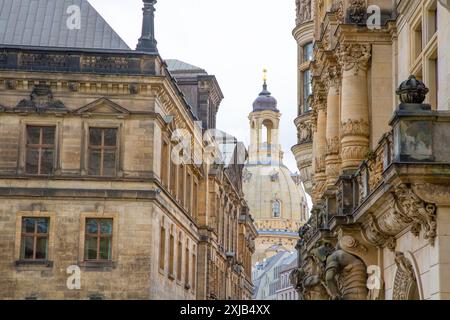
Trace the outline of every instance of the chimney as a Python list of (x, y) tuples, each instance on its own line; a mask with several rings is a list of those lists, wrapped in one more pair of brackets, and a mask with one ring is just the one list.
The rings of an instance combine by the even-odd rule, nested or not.
[(143, 0), (144, 4), (143, 15), (142, 34), (137, 46), (136, 50), (141, 51), (147, 53), (158, 53), (157, 46), (157, 41), (155, 40), (154, 29), (154, 14), (155, 10), (154, 6), (157, 2), (157, 0)]

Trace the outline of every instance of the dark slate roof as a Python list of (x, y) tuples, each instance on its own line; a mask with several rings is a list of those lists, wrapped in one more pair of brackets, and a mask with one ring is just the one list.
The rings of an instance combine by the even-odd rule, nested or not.
[[(87, 0), (0, 0), (0, 44), (6, 45), (21, 46), (55, 47), (89, 49), (122, 50), (131, 50), (128, 46), (91, 5)], [(70, 30), (67, 26), (67, 19), (71, 16), (67, 12), (68, 7), (75, 4), (81, 8), (81, 29)]]
[(201, 68), (176, 59), (167, 59), (165, 61), (167, 65), (169, 71), (173, 73), (193, 73), (206, 74), (205, 70)]

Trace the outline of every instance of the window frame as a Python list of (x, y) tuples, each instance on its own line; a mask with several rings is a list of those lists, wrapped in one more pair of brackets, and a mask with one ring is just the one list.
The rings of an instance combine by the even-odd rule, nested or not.
[[(82, 127), (83, 133), (81, 151), (82, 152), (81, 159), (81, 172), (82, 176), (90, 177), (100, 179), (109, 179), (123, 176), (123, 172), (124, 154), (123, 150), (124, 142), (123, 131), (124, 121), (111, 121), (91, 120), (87, 120), (83, 122)], [(117, 140), (116, 163), (116, 176), (93, 176), (89, 174), (89, 160), (90, 128), (109, 129), (117, 129)]]
[[(84, 262), (111, 262), (112, 260), (113, 241), (114, 235), (114, 220), (111, 218), (102, 218), (97, 217), (93, 218), (86, 218), (85, 225), (85, 236), (84, 240), (85, 244), (85, 249), (83, 259)], [(96, 259), (88, 259), (86, 255), (86, 245), (88, 238), (97, 238)], [(109, 253), (110, 257), (109, 259), (100, 259), (100, 253), (101, 239), (106, 237), (110, 242), (111, 252)], [(111, 234), (106, 236), (102, 234), (101, 229), (100, 220), (107, 220), (111, 221)], [(93, 234), (88, 233), (86, 229), (87, 223), (88, 225), (88, 220), (96, 220), (97, 224), (97, 233)]]
[[(114, 177), (118, 175), (118, 159), (120, 158), (119, 149), (119, 129), (116, 127), (103, 127), (89, 126), (88, 130), (87, 153), (88, 160), (87, 167), (88, 175), (95, 177)], [(104, 174), (104, 169), (105, 161), (104, 156), (108, 153), (112, 153), (111, 150), (115, 152), (114, 169), (114, 174), (110, 175)], [(95, 150), (100, 151), (100, 163), (99, 174), (93, 174), (90, 167), (91, 161), (91, 153)], [(105, 146), (105, 134), (106, 130), (115, 130), (116, 136), (116, 142), (115, 146)], [(91, 130), (101, 130), (101, 145), (91, 145)]]
[[(27, 175), (44, 176), (49, 176), (53, 175), (55, 171), (56, 161), (56, 143), (57, 129), (56, 125), (27, 125), (25, 130), (26, 134), (25, 141), (25, 172)], [(52, 168), (50, 173), (42, 173), (42, 168), (43, 152), (46, 150), (53, 150)], [(31, 150), (37, 150), (39, 154), (38, 158), (37, 169), (37, 173), (32, 173), (28, 171), (28, 152)], [(28, 133), (30, 128), (34, 128), (39, 130), (39, 144), (33, 144), (29, 143), (28, 138), (29, 137)], [(44, 130), (50, 128), (54, 129), (53, 144), (45, 144), (43, 140), (44, 140)]]
[[(60, 156), (61, 144), (61, 135), (62, 121), (34, 120), (25, 119), (20, 121), (20, 131), (19, 144), (18, 163), (17, 172), (19, 175), (23, 175), (35, 177), (47, 177), (59, 174), (61, 170), (61, 160)], [(26, 170), (27, 144), (27, 127), (55, 127), (54, 148), (53, 166), (53, 170), (51, 174), (45, 174), (41, 175), (33, 174), (28, 174)]]
[[(21, 211), (16, 213), (15, 240), (14, 254), (16, 266), (25, 265), (41, 265), (45, 267), (53, 267), (53, 262), (55, 239), (56, 218), (56, 214), (52, 212), (36, 210), (34, 211)], [(47, 245), (47, 257), (44, 261), (43, 259), (38, 260), (22, 259), (21, 253), (22, 237), (22, 224), (23, 218), (45, 218), (49, 220), (48, 240)]]
[[(21, 246), (20, 261), (47, 261), (49, 252), (50, 222), (50, 218), (46, 217), (34, 217), (24, 216), (21, 223), (22, 227), (21, 234)], [(24, 243), (24, 238), (33, 238), (33, 258), (26, 258), (22, 253), (22, 246)], [(46, 238), (46, 257), (38, 259), (36, 256), (37, 254), (37, 243), (38, 238)], [(36, 220), (34, 223), (34, 229), (33, 233), (24, 232), (23, 228), (24, 220), (27, 219), (32, 219)], [(47, 233), (38, 233), (38, 225), (37, 220), (44, 219), (48, 221), (47, 229)]]
[[(79, 244), (80, 242), (78, 257), (79, 255), (79, 265), (83, 267), (93, 267), (97, 266), (101, 267), (106, 266), (114, 266), (118, 256), (118, 240), (120, 236), (119, 219), (119, 213), (97, 212), (82, 212), (80, 215)], [(85, 260), (85, 250), (86, 242), (85, 244), (86, 223), (87, 219), (112, 219), (112, 229), (111, 252), (111, 260), (103, 260), (99, 261), (89, 260)], [(102, 269), (105, 271), (109, 271), (111, 270)]]

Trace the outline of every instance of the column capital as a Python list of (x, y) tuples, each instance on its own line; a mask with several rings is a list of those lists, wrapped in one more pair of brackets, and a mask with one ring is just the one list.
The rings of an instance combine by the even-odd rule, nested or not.
[(356, 75), (360, 70), (365, 71), (367, 70), (369, 61), (371, 57), (371, 44), (364, 44), (352, 43), (350, 44), (341, 44), (339, 48), (338, 58), (339, 56), (339, 62), (342, 67), (343, 71), (349, 71), (353, 70)]
[(340, 66), (336, 65), (330, 65), (324, 72), (323, 77), (323, 81), (328, 90), (327, 91), (331, 88), (335, 87), (339, 87), (341, 84), (342, 77), (341, 70)]

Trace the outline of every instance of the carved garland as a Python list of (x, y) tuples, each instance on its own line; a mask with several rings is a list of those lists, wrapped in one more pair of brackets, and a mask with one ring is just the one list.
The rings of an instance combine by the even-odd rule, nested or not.
[(368, 63), (371, 57), (371, 44), (342, 44), (339, 49), (339, 60), (342, 67), (344, 71), (348, 71), (353, 70), (355, 75), (357, 75), (359, 71), (367, 71)]

